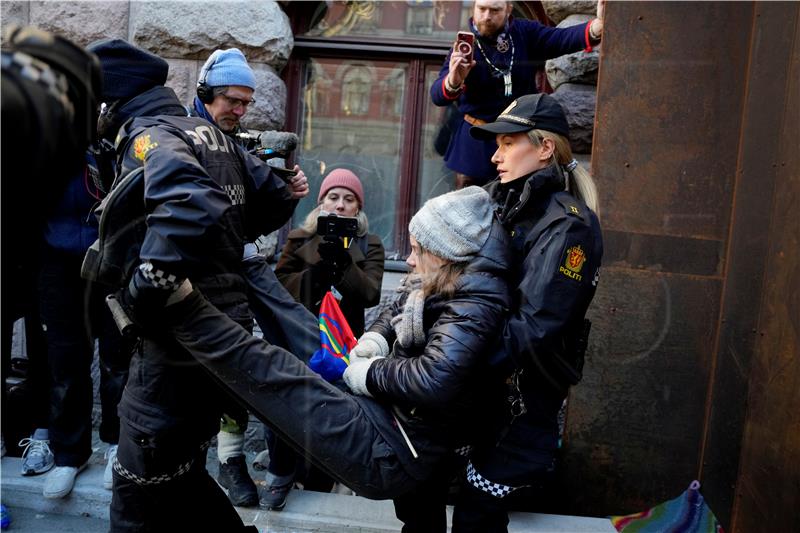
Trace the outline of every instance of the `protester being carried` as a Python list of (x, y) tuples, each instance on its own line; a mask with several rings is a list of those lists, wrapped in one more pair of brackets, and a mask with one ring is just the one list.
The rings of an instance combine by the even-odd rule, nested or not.
[[(242, 400), (258, 416), (296, 449), (302, 449), (315, 465), (358, 494), (370, 498), (398, 498), (425, 483), (434, 475), (443, 457), (472, 440), (482, 412), (490, 403), (491, 388), (482, 386), (488, 363), (485, 354), (510, 302), (504, 277), (507, 268), (507, 236), (494, 220), (488, 194), (475, 186), (429, 200), (408, 225), (413, 247), (408, 262), (422, 279), (421, 289), (410, 291), (397, 324), (398, 342), (394, 344), (393, 357), (360, 358), (358, 345), (343, 378), (357, 396), (346, 394), (311, 371), (296, 356), (253, 337), (206, 301), (198, 290), (193, 290), (153, 318), (162, 324), (171, 324), (177, 341), (217, 377), (218, 381)], [(382, 355), (389, 354), (389, 347), (376, 337), (366, 343), (376, 342)]]

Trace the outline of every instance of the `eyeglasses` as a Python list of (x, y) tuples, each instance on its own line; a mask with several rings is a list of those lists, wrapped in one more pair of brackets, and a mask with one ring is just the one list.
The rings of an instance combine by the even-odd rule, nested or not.
[(236, 108), (240, 106), (247, 110), (249, 105), (254, 104), (256, 100), (253, 98), (249, 99), (249, 100), (231, 97), (225, 94), (220, 94), (225, 100), (228, 105), (232, 108)]

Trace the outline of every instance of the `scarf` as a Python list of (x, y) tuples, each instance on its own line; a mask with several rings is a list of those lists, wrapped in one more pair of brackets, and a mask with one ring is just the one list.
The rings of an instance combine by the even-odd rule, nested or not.
[(194, 115), (205, 119), (216, 126), (216, 123), (213, 118), (208, 112), (204, 104), (200, 101), (199, 97), (195, 97), (193, 103), (193, 108), (196, 115)]
[(421, 289), (422, 277), (413, 273), (402, 279), (396, 291), (407, 294), (406, 300), (402, 312), (390, 321), (394, 328), (400, 345), (406, 348), (413, 346), (422, 345), (426, 342), (427, 336), (423, 328), (423, 315), (425, 298)]

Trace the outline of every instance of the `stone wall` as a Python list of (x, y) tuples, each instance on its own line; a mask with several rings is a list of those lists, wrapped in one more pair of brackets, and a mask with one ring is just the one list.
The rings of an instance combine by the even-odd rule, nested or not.
[(140, 1), (4, 1), (0, 2), (0, 20), (3, 27), (12, 24), (30, 25), (62, 35), (83, 46), (103, 37), (122, 38), (159, 55), (170, 63), (170, 71), (167, 85), (173, 88), (183, 103), (191, 103), (201, 65), (215, 49), (236, 47), (242, 50), (255, 71), (258, 87), (255, 95), (256, 101), (242, 121), (244, 126), (258, 130), (282, 129), (285, 121), (286, 87), (278, 75), (289, 59), (294, 42), (288, 18), (275, 0), (265, 0), (212, 2)]
[[(591, 152), (595, 112), (597, 76), (599, 61), (599, 46), (587, 53), (582, 51), (566, 55), (547, 61), (545, 68), (549, 83), (554, 90), (553, 96), (558, 99), (565, 109), (571, 130), (571, 143), (573, 151), (578, 154), (587, 154)], [(568, 27), (591, 20), (596, 16), (597, 2), (593, 0), (543, 0), (542, 3), (548, 16), (561, 28)]]

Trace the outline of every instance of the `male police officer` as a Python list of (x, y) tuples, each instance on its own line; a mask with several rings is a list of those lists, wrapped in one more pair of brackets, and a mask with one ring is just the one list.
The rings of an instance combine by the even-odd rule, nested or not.
[[(225, 401), (212, 378), (196, 364), (159, 325), (158, 315), (173, 289), (188, 276), (218, 308), (244, 327), (251, 327), (242, 262), (245, 241), (282, 225), (309, 188), (302, 172), (287, 184), (275, 176), (264, 163), (244, 152), (223, 133), (203, 119), (188, 117), (173, 91), (163, 86), (169, 65), (162, 59), (119, 39), (105, 39), (88, 46), (99, 57), (103, 70), (106, 111), (98, 122), (98, 132), (106, 139), (117, 139), (117, 167), (121, 178), (143, 170), (143, 240), (137, 255), (125, 250), (104, 250), (104, 254), (119, 254), (133, 264), (131, 280), (118, 296), (141, 330), (142, 342), (131, 363), (131, 375), (119, 406), (121, 422), (120, 443), (114, 467), (114, 490), (110, 512), (112, 531), (154, 531), (193, 530), (240, 531), (244, 527), (236, 511), (205, 469), (205, 448), (219, 427), (219, 418)], [(174, 513), (176, 508), (200, 509), (204, 512)]]

